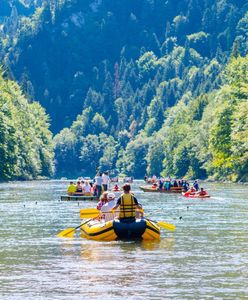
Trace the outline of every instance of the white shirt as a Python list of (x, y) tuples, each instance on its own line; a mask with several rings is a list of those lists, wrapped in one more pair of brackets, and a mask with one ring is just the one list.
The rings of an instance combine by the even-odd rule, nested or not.
[(84, 192), (89, 193), (91, 192), (91, 186), (89, 185), (84, 185), (83, 188)]
[(110, 180), (109, 176), (103, 173), (102, 176), (102, 184), (107, 185), (108, 185), (108, 184)]
[(119, 210), (120, 212), (119, 206), (116, 210), (114, 214), (111, 211), (112, 208), (116, 205), (116, 201), (115, 200), (111, 200), (113, 201), (110, 201), (102, 206), (101, 211), (103, 215), (104, 213), (105, 221), (110, 221), (117, 217), (118, 219), (119, 215)]
[(101, 176), (97, 176), (96, 175), (95, 180), (96, 185), (101, 186), (102, 184), (102, 177)]

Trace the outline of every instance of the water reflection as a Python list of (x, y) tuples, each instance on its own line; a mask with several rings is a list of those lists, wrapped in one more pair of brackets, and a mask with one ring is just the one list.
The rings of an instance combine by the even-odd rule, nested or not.
[[(113, 253), (124, 253), (128, 255), (134, 253), (138, 251), (152, 251), (156, 250), (171, 251), (175, 251), (175, 237), (171, 238), (163, 238), (157, 241), (143, 241), (145, 240), (137, 241), (124, 241), (102, 242), (104, 243), (94, 241), (90, 241), (87, 243), (81, 243), (81, 250), (80, 255), (82, 259), (94, 261), (103, 261), (107, 262), (113, 259)], [(67, 249), (73, 246), (70, 242), (65, 249)], [(68, 255), (68, 252), (65, 253)], [(65, 245), (63, 242), (63, 246)]]

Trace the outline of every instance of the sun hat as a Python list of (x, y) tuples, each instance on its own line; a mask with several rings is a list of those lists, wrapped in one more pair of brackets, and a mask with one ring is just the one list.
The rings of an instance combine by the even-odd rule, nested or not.
[(115, 194), (113, 193), (108, 193), (107, 198), (108, 200), (112, 200), (115, 199)]

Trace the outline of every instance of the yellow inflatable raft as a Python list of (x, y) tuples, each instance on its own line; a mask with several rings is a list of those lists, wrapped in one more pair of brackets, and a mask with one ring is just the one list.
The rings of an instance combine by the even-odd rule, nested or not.
[(137, 219), (131, 223), (121, 222), (117, 219), (106, 222), (104, 221), (93, 220), (85, 224), (81, 228), (81, 237), (94, 240), (101, 241), (127, 240), (143, 239), (144, 240), (158, 240), (160, 237), (160, 228), (157, 224), (152, 221), (145, 218), (140, 218), (142, 219)]

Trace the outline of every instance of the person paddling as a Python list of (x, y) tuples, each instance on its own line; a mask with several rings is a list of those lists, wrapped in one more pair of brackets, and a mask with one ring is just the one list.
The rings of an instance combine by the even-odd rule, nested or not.
[(138, 209), (142, 209), (142, 208), (141, 204), (139, 204), (137, 199), (131, 193), (131, 188), (130, 184), (126, 183), (125, 183), (122, 188), (123, 188), (123, 194), (119, 197), (115, 206), (110, 210), (114, 213), (117, 208), (120, 207), (120, 209), (119, 218), (120, 222), (129, 223), (134, 222), (136, 218), (135, 219), (136, 213), (136, 208)]

